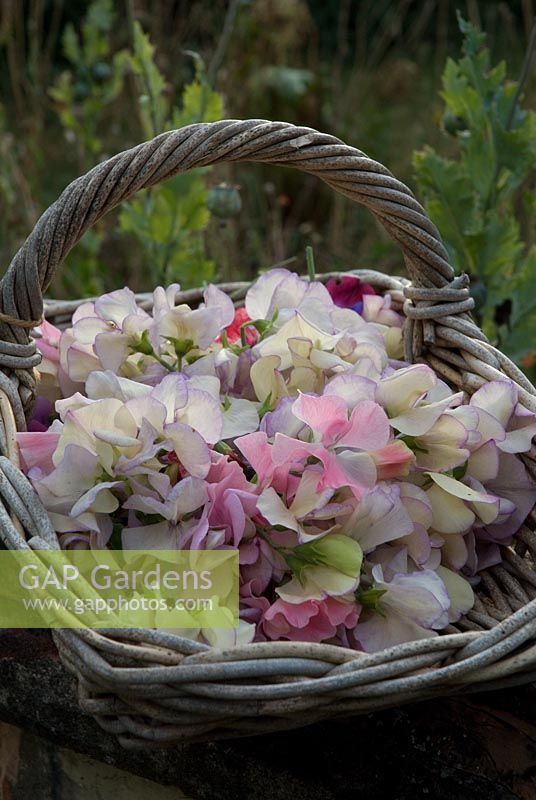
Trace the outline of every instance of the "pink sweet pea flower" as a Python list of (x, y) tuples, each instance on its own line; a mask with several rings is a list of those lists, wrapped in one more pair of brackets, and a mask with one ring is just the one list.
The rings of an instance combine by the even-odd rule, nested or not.
[(17, 441), (23, 466), (26, 473), (35, 468), (39, 469), (41, 473), (45, 475), (52, 471), (54, 467), (52, 457), (57, 447), (60, 437), (60, 432), (49, 431), (21, 432), (17, 433)]
[(38, 367), (39, 383), (39, 395), (53, 403), (60, 397), (71, 394), (74, 389), (60, 362), (60, 343), (62, 336), (61, 330), (45, 320), (36, 329), (39, 338), (36, 339), (36, 347), (42, 356), (42, 360)]
[(382, 448), (388, 443), (390, 435), (388, 418), (383, 409), (373, 401), (363, 401), (348, 415), (346, 402), (342, 398), (326, 395), (319, 397), (302, 393), (293, 404), (293, 412), (295, 416), (310, 427), (314, 435), (314, 441), (322, 443), (325, 447), (350, 448), (370, 451)]
[(358, 277), (350, 275), (345, 275), (341, 277), (329, 279), (326, 284), (326, 288), (336, 306), (343, 308), (349, 308), (360, 314), (363, 309), (363, 300), (365, 295), (375, 295), (376, 293), (373, 287), (361, 281)]
[(336, 635), (338, 626), (342, 625), (346, 628), (353, 629), (357, 623), (361, 606), (345, 600), (328, 597), (321, 600), (307, 600), (298, 604), (285, 602), (282, 598), (277, 600), (263, 614), (261, 625), (264, 632), (269, 639), (274, 640), (287, 639), (292, 641), (321, 642), (332, 638)]
[(302, 463), (312, 456), (322, 462), (324, 468), (317, 487), (319, 491), (328, 488), (335, 489), (348, 485), (359, 500), (375, 483), (377, 474), (375, 465), (369, 451), (378, 450), (386, 445), (390, 436), (389, 423), (385, 412), (373, 401), (363, 401), (348, 415), (346, 401), (336, 396), (324, 396), (300, 395), (293, 405), (294, 415), (311, 428), (314, 441), (310, 443), (298, 441), (282, 434), (276, 434), (272, 454), (273, 463), (277, 466), (292, 463)]
[(35, 329), (39, 336), (36, 340), (36, 347), (42, 355), (43, 359), (47, 359), (48, 361), (59, 365), (60, 358), (59, 353), (59, 344), (61, 336), (61, 330), (44, 319), (43, 322)]
[(405, 477), (409, 474), (410, 468), (415, 461), (415, 455), (402, 440), (395, 440), (381, 449), (371, 452), (370, 454), (376, 466), (377, 474), (377, 480), (380, 481), (401, 477)]

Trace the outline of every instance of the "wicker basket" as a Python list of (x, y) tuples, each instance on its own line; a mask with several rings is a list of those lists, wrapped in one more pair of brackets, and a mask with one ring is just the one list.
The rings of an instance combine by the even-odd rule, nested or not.
[[(324, 644), (268, 642), (219, 650), (157, 630), (58, 630), (53, 633), (62, 661), (78, 680), (80, 706), (126, 746), (138, 747), (183, 741), (243, 736), (302, 726), (323, 718), (361, 713), (436, 696), (516, 685), (536, 679), (536, 516), (534, 510), (520, 531), (514, 547), (503, 549), (503, 563), (483, 573), (475, 608), (443, 635), (400, 645), (372, 655)], [(0, 447), (0, 534), (8, 548), (58, 549), (58, 541), (43, 507), (19, 468), (14, 431), (23, 429), (35, 397), (35, 369), (40, 359), (29, 333), (43, 316), (43, 293), (68, 252), (98, 219), (134, 193), (188, 169), (224, 161), (252, 161), (291, 166), (316, 175), (339, 192), (371, 210), (402, 249), (411, 282), (367, 271), (356, 273), (381, 292), (389, 291), (397, 309), (404, 311), (406, 360), (427, 362), (446, 382), (471, 394), (488, 380), (507, 376), (517, 384), (522, 404), (536, 412), (536, 390), (516, 367), (487, 341), (471, 319), (467, 276), (454, 277), (438, 232), (409, 190), (378, 163), (330, 135), (280, 122), (228, 120), (174, 130), (111, 158), (71, 184), (41, 218), (1, 282), (0, 345)], [(45, 302), (45, 315), (57, 324), (66, 323), (79, 302)], [(245, 295), (247, 283), (222, 286), (237, 301)], [(200, 289), (182, 293), (180, 300), (194, 305), (202, 298)], [(535, 447), (523, 459), (532, 477), (536, 477)], [(139, 303), (149, 305), (148, 296), (140, 296)]]

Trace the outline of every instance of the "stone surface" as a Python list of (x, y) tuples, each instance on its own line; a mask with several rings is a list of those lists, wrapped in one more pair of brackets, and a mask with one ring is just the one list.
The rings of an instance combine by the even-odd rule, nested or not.
[(58, 747), (27, 730), (20, 733), (19, 729), (0, 723), (18, 743), (17, 766), (4, 781), (4, 791), (3, 800), (148, 800), (192, 800), (176, 788), (158, 784), (70, 750)]
[[(76, 752), (163, 785), (173, 786), (196, 800), (311, 800), (349, 800), (363, 796), (379, 800), (414, 800), (421, 797), (437, 800), (530, 800), (536, 799), (536, 690), (528, 687), (476, 696), (428, 702), (338, 722), (322, 723), (301, 730), (248, 739), (177, 746), (144, 752), (126, 751), (76, 707), (74, 683), (59, 663), (51, 640), (46, 632), (0, 632), (0, 719), (32, 730), (50, 744)], [(111, 789), (110, 799), (120, 799)]]

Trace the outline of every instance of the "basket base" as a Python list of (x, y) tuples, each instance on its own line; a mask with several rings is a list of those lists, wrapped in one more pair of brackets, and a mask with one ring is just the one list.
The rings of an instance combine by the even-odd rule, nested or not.
[(140, 751), (122, 748), (114, 735), (103, 732), (92, 718), (78, 709), (75, 682), (62, 667), (47, 631), (0, 631), (0, 719), (34, 731), (54, 746), (65, 747), (157, 782), (177, 787), (188, 797), (221, 800), (239, 797), (278, 800), (315, 797), (324, 800), (343, 800), (355, 797), (357, 777), (359, 789), (375, 799), (429, 797), (439, 800), (524, 800), (535, 796), (536, 784), (533, 772), (533, 754), (536, 747), (536, 688), (528, 686), (465, 697), (438, 699), (342, 721), (318, 723), (307, 728), (234, 741), (184, 745)]

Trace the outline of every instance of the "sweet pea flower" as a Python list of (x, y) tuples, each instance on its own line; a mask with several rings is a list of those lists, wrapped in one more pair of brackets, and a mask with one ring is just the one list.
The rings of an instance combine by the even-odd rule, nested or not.
[(363, 297), (363, 306), (361, 314), (366, 322), (375, 322), (390, 327), (399, 328), (403, 328), (403, 317), (392, 309), (392, 297), (388, 294), (382, 296), (375, 293), (366, 293)]
[(449, 471), (464, 464), (470, 458), (470, 451), (465, 447), (469, 437), (469, 433), (462, 423), (453, 416), (443, 413), (424, 434), (414, 437), (413, 441), (416, 466), (422, 470)]
[(240, 618), (256, 626), (255, 641), (265, 641), (266, 637), (260, 625), (261, 620), (264, 613), (270, 606), (270, 602), (264, 595), (256, 595), (255, 590), (259, 584), (250, 581), (240, 583), (239, 608)]
[(365, 401), (355, 408), (349, 418), (345, 401), (335, 396), (316, 397), (311, 395), (300, 395), (293, 405), (293, 414), (311, 429), (313, 439), (311, 443), (301, 442), (279, 433), (275, 436), (272, 457), (275, 465), (280, 466), (286, 463), (302, 462), (313, 456), (324, 464), (324, 472), (318, 483), (318, 489), (330, 488), (334, 489), (348, 485), (358, 499), (375, 484), (376, 468), (368, 451), (380, 449), (387, 444), (390, 434), (388, 419), (383, 410), (375, 402)]
[(437, 635), (436, 631), (446, 626), (449, 621), (450, 598), (445, 584), (437, 574), (431, 570), (395, 574), (390, 580), (386, 580), (381, 565), (375, 565), (372, 569), (373, 588), (382, 592), (376, 606), (381, 613), (374, 613), (367, 619), (359, 622), (355, 635), (365, 652), (375, 652), (408, 641)]
[[(241, 583), (240, 593), (242, 602), (245, 597), (260, 596), (272, 581), (280, 582), (283, 576), (288, 570), (286, 563), (280, 554), (264, 539), (256, 535), (249, 539), (243, 539), (239, 546), (240, 573)], [(265, 607), (269, 605), (268, 600)]]
[(74, 313), (72, 327), (63, 333), (60, 340), (60, 365), (74, 383), (84, 382), (91, 371), (101, 369), (119, 371), (135, 346), (140, 342), (143, 332), (148, 329), (152, 321), (151, 316), (137, 306), (135, 296), (129, 289), (125, 288), (103, 295), (94, 302), (82, 304)]
[(277, 432), (282, 433), (292, 438), (301, 438), (300, 433), (306, 429), (306, 425), (294, 415), (292, 409), (295, 398), (289, 397), (283, 397), (272, 411), (266, 413), (260, 422), (260, 431), (264, 432), (268, 438), (274, 438)]
[(167, 340), (184, 344), (188, 349), (206, 350), (215, 340), (223, 329), (233, 321), (234, 315), (234, 306), (229, 297), (215, 286), (211, 285), (204, 290), (204, 304), (197, 309), (192, 309), (185, 303), (176, 306), (171, 304), (171, 296), (161, 297), (153, 310), (154, 321), (151, 326), (150, 337), (154, 349), (159, 351), (162, 345), (162, 340)]
[(315, 342), (319, 350), (333, 350), (342, 337), (342, 333), (334, 333), (331, 324), (327, 325), (328, 331), (314, 322), (309, 321), (301, 312), (295, 312), (273, 335), (269, 336), (254, 346), (253, 351), (256, 357), (267, 356), (276, 356), (280, 359), (279, 366), (280, 371), (292, 368), (292, 354), (287, 343), (292, 339), (305, 339)]
[[(508, 544), (536, 504), (536, 486), (520, 460), (511, 454), (503, 452), (500, 456), (498, 471), (496, 477), (486, 483), (486, 490), (500, 498), (500, 507), (499, 514), (494, 521), (486, 522), (475, 531), (475, 535), (480, 541), (497, 542)], [(507, 513), (503, 517), (503, 508)]]
[(142, 526), (130, 525), (122, 530), (122, 541), (124, 549), (182, 549), (186, 542), (193, 542), (192, 549), (198, 549), (198, 545), (209, 529), (205, 513), (199, 520), (190, 518), (193, 513), (204, 507), (208, 499), (207, 487), (204, 481), (194, 477), (185, 477), (173, 486), (168, 482), (168, 490), (165, 496), (155, 492), (148, 494), (134, 494), (124, 502), (122, 507), (150, 514), (157, 514), (164, 518), (163, 522)]
[(257, 499), (256, 507), (265, 520), (272, 525), (296, 532), (300, 542), (307, 542), (333, 529), (333, 524), (327, 529), (318, 526), (318, 522), (324, 520), (331, 520), (340, 510), (340, 505), (333, 506), (329, 502), (334, 493), (332, 489), (325, 489), (319, 493), (317, 487), (320, 480), (319, 471), (313, 467), (305, 469), (300, 479), (293, 498), (288, 507), (272, 487), (265, 488)]
[(329, 309), (333, 306), (333, 302), (327, 289), (320, 283), (305, 280), (285, 269), (277, 268), (264, 273), (250, 288), (246, 294), (245, 305), (246, 312), (252, 320), (262, 319), (271, 320), (277, 311), (281, 317), (285, 317), (285, 311), (295, 311), (299, 309), (309, 300), (315, 300)]
[(41, 324), (35, 329), (38, 336), (36, 340), (36, 346), (42, 357), (38, 370), (39, 382), (39, 396), (53, 403), (61, 397), (74, 391), (73, 385), (60, 362), (60, 343), (62, 331), (44, 319)]
[(345, 275), (341, 277), (329, 279), (326, 284), (326, 288), (335, 304), (339, 307), (344, 308), (349, 308), (360, 314), (363, 309), (363, 300), (365, 295), (375, 295), (376, 293), (372, 286), (362, 282), (358, 277), (350, 275)]
[(38, 471), (30, 469), (29, 476), (48, 513), (52, 524), (58, 533), (77, 531), (87, 531), (92, 534), (91, 543), (97, 547), (104, 547), (112, 531), (110, 514), (118, 508), (119, 502), (114, 491), (124, 486), (122, 481), (106, 481), (101, 478), (102, 469), (98, 456), (75, 444), (69, 444), (65, 449), (63, 456), (55, 468), (49, 474), (44, 476)]
[(354, 591), (358, 587), (363, 554), (360, 546), (353, 540), (341, 534), (330, 533), (309, 543), (300, 545), (292, 549), (291, 553), (286, 555), (286, 560), (294, 574), (290, 581), (276, 588), (276, 592), (283, 601), (296, 604), (309, 599), (321, 600), (328, 596), (342, 596)]
[(402, 501), (400, 485), (379, 484), (364, 497), (355, 507), (352, 513), (344, 522), (341, 531), (354, 539), (358, 542), (365, 554), (382, 544), (411, 534), (414, 530), (414, 523)]
[(470, 406), (485, 412), (499, 422), (506, 432), (504, 439), (497, 441), (498, 448), (507, 453), (520, 453), (530, 450), (533, 438), (536, 434), (536, 415), (525, 408), (518, 402), (518, 391), (513, 381), (503, 380), (489, 382), (483, 386), (471, 397)]
[(390, 419), (390, 424), (401, 433), (415, 437), (423, 435), (428, 432), (446, 410), (453, 406), (458, 405), (463, 401), (463, 393), (452, 394), (449, 392), (446, 397), (426, 403), (425, 399), (437, 384), (437, 379), (433, 371), (425, 365), (417, 364), (396, 371), (379, 382), (376, 393), (376, 400), (386, 411)]
[(327, 597), (321, 600), (315, 599), (306, 600), (300, 603), (290, 603), (279, 598), (264, 612), (261, 624), (263, 631), (270, 640), (276, 640), (287, 639), (291, 641), (320, 642), (334, 638), (340, 625), (350, 629), (354, 629), (359, 617), (359, 606), (347, 600)]
[[(478, 517), (484, 524), (489, 524), (496, 520), (500, 510), (501, 500), (498, 496), (484, 491), (482, 487), (475, 482), (475, 489), (452, 477), (439, 473), (427, 473), (433, 482), (426, 492), (432, 507), (433, 518), (432, 523), (434, 530), (440, 533), (462, 533), (468, 531)], [(503, 504), (507, 503), (509, 512), (513, 511), (513, 506), (504, 499)]]
[[(251, 325), (246, 324), (252, 321), (244, 307), (236, 309), (231, 323), (224, 329), (229, 343), (232, 344), (240, 343), (242, 338), (241, 331), (244, 328), (246, 344), (250, 347), (257, 343), (259, 339), (259, 332)], [(221, 342), (221, 337), (218, 338)]]

